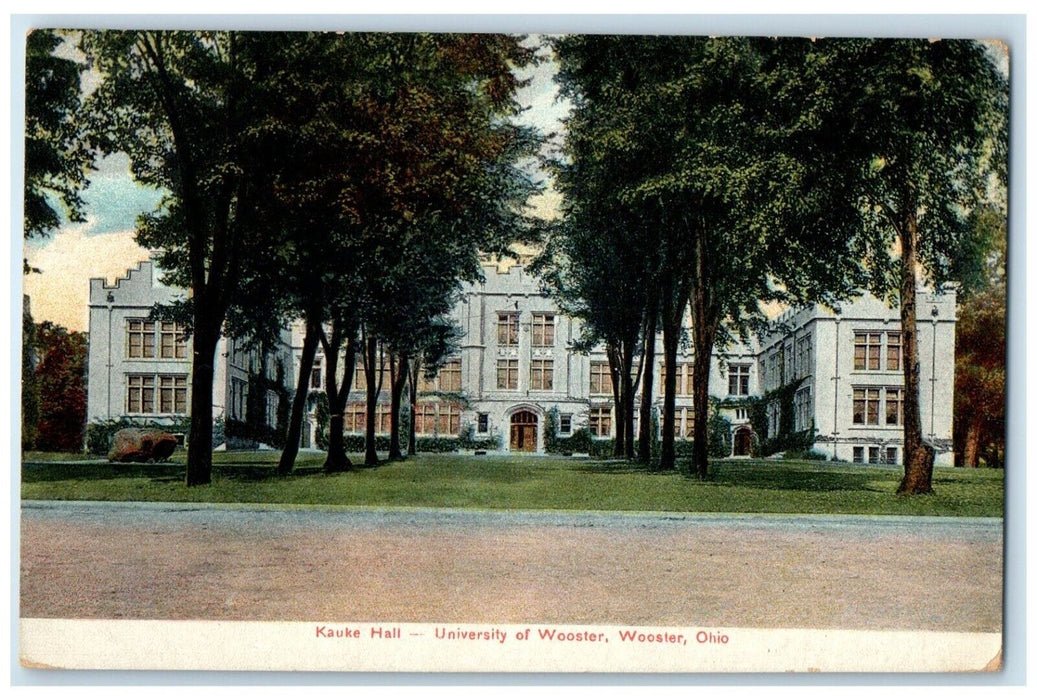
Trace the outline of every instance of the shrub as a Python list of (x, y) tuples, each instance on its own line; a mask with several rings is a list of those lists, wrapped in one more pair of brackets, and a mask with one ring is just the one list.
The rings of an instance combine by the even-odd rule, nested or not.
[(123, 416), (117, 419), (95, 420), (88, 424), (86, 434), (86, 446), (89, 453), (97, 455), (105, 455), (109, 452), (114, 434), (123, 428), (155, 428), (174, 434), (181, 434), (187, 437), (190, 433), (190, 417), (185, 417), (163, 423), (151, 420), (141, 421)]
[(789, 459), (815, 461), (828, 461), (829, 457), (826, 454), (813, 449), (805, 450), (795, 449), (784, 452), (784, 458)]
[(708, 446), (708, 456), (715, 458), (729, 457), (732, 451), (731, 436), (731, 425), (730, 421), (718, 412), (713, 412), (709, 419), (708, 432), (709, 443)]

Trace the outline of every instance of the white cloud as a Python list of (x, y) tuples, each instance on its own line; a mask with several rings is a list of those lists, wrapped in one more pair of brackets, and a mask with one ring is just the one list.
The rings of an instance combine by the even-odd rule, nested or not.
[(24, 293), (30, 296), (32, 316), (36, 322), (48, 320), (74, 330), (87, 330), (89, 279), (102, 276), (112, 283), (141, 261), (149, 258), (149, 252), (135, 243), (133, 231), (124, 231), (102, 235), (86, 235), (92, 224), (88, 223), (66, 227), (45, 246), (25, 245), (24, 254), (30, 265), (40, 269), (41, 273), (24, 275)]

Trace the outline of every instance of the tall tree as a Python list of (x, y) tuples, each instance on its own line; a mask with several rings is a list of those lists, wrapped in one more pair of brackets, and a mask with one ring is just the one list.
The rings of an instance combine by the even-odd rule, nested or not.
[(36, 325), (36, 352), (38, 359), (34, 373), (40, 401), (40, 406), (36, 432), (35, 448), (46, 451), (80, 452), (83, 447), (86, 422), (86, 364), (87, 346), (85, 333), (70, 331), (49, 321)]
[[(563, 89), (576, 98), (575, 116), (570, 120), (568, 138), (596, 133), (594, 158), (626, 163), (629, 167), (611, 170), (618, 207), (646, 222), (643, 228), (656, 234), (662, 269), (672, 271), (670, 322), (678, 318), (686, 287), (694, 352), (693, 391), (697, 413), (704, 415), (709, 395), (709, 372), (713, 351), (766, 320), (761, 305), (770, 302), (831, 301), (848, 295), (860, 278), (861, 243), (856, 240), (854, 200), (840, 182), (826, 183), (824, 171), (833, 164), (826, 147), (839, 136), (827, 130), (827, 116), (834, 110), (831, 98), (814, 79), (821, 67), (807, 60), (812, 50), (809, 40), (687, 37), (573, 36), (557, 42)], [(695, 420), (694, 466), (700, 478), (708, 476), (707, 420)], [(574, 159), (573, 170), (582, 175), (586, 164)], [(664, 416), (664, 440), (673, 429)]]
[(33, 320), (28, 303), (24, 304), (22, 319), (21, 423), (21, 442), (23, 451), (34, 449), (38, 432), (37, 426), (41, 409), (39, 388), (35, 370), (39, 360), (37, 345), (36, 325)]
[(86, 64), (55, 54), (63, 40), (62, 36), (50, 29), (37, 29), (29, 33), (26, 40), (25, 157), (24, 236), (28, 238), (45, 235), (59, 226), (61, 216), (55, 206), (59, 204), (70, 221), (83, 221), (81, 190), (86, 186), (88, 173), (94, 162), (93, 152), (82, 130), (80, 80)]
[(211, 482), (214, 354), (241, 275), (248, 266), (247, 256), (250, 231), (257, 227), (254, 174), (264, 172), (263, 153), (248, 136), (261, 106), (249, 102), (253, 85), (264, 80), (266, 68), (248, 48), (258, 35), (234, 32), (137, 31), (83, 31), (80, 46), (102, 79), (88, 100), (94, 136), (105, 153), (122, 152), (128, 154), (135, 179), (169, 193), (162, 210), (146, 218), (138, 230), (138, 243), (148, 248), (160, 250), (159, 265), (169, 272), (168, 281), (190, 289), (191, 332), (193, 345), (189, 442), (186, 481), (190, 487)]
[(955, 276), (960, 281), (958, 318), (955, 330), (955, 386), (954, 435), (955, 453), (960, 466), (977, 467), (982, 457), (988, 466), (1001, 466), (1005, 447), (1005, 407), (1007, 330), (1006, 323), (1006, 222), (1004, 214), (995, 207), (982, 207), (972, 212), (970, 223), (976, 233), (970, 238), (977, 246), (976, 254), (966, 259), (968, 268), (957, 270)]
[(950, 278), (960, 257), (976, 249), (970, 241), (976, 230), (968, 225), (968, 214), (991, 195), (989, 191), (1007, 180), (1007, 78), (997, 66), (993, 47), (974, 40), (913, 40), (824, 40), (817, 47), (831, 68), (827, 78), (839, 91), (837, 98), (845, 128), (838, 150), (844, 168), (832, 172), (856, 179), (862, 210), (863, 234), (871, 239), (872, 290), (898, 300), (901, 314), (904, 382), (904, 474), (897, 493), (916, 494), (932, 492), (933, 447), (922, 438), (919, 393), (920, 388), (916, 296), (921, 282), (937, 287)]

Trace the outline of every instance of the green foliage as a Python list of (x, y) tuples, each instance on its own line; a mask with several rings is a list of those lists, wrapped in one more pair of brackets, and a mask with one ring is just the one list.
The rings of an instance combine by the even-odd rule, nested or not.
[(958, 295), (958, 316), (955, 332), (954, 441), (956, 460), (962, 466), (1003, 466), (1005, 449), (1007, 318), (1006, 296), (1007, 223), (1003, 211), (991, 206), (977, 209), (969, 219), (976, 248), (969, 261), (971, 265), (962, 275), (963, 283)]
[(35, 330), (35, 353), (37, 360), (32, 384), (38, 393), (39, 406), (35, 432), (35, 448), (44, 451), (77, 451), (82, 449), (86, 419), (86, 334), (79, 332), (73, 332), (49, 322), (38, 324)]
[(21, 384), (21, 442), (23, 450), (31, 450), (35, 446), (37, 433), (37, 426), (40, 414), (40, 393), (36, 375), (37, 351), (36, 326), (28, 309), (23, 310), (22, 327), (22, 361)]
[(62, 42), (62, 36), (53, 29), (35, 29), (26, 37), (25, 150), (24, 234), (26, 238), (44, 235), (58, 227), (62, 217), (55, 208), (57, 199), (69, 221), (84, 222), (80, 192), (87, 185), (87, 173), (93, 165), (94, 155), (82, 131), (80, 77), (86, 66), (68, 58), (59, 57), (55, 52)]
[[(477, 437), (475, 434), (475, 427), (468, 423), (462, 425), (457, 441), (457, 445), (458, 449), (495, 451), (500, 449), (500, 437), (494, 435), (483, 437)], [(428, 439), (419, 437), (416, 440), (416, 448), (418, 452), (427, 451), (435, 451), (422, 448), (422, 441)]]
[(214, 449), (220, 445), (225, 443), (226, 439), (226, 422), (224, 417), (222, 414), (214, 420), (212, 435), (212, 446)]
[(811, 449), (791, 449), (784, 452), (784, 458), (790, 460), (821, 461), (827, 461), (829, 458), (827, 454)]
[(732, 451), (732, 441), (731, 422), (717, 411), (712, 411), (708, 423), (708, 453), (710, 457), (717, 458), (721, 458), (730, 456)]
[[(226, 423), (226, 436), (257, 443), (261, 443), (277, 448), (283, 447), (290, 407), (290, 389), (284, 385), (285, 371), (282, 360), (278, 359), (276, 363), (275, 377), (271, 378), (266, 375), (265, 370), (249, 373), (248, 388), (246, 400), (246, 418), (244, 422), (228, 419)], [(275, 413), (275, 426), (270, 426), (267, 421), (267, 397), (269, 391), (277, 395), (277, 407)], [(263, 352), (261, 367), (265, 367), (267, 363), (268, 353)]]
[[(804, 380), (800, 378), (770, 391), (766, 392), (762, 397), (750, 399), (748, 403), (748, 412), (754, 435), (758, 437), (758, 451), (753, 455), (766, 456), (779, 452), (793, 451), (798, 454), (810, 450), (815, 441), (815, 431), (813, 427), (799, 431), (795, 431), (795, 416), (794, 397)], [(779, 426), (776, 434), (770, 435), (767, 407), (776, 403), (779, 411)]]
[(309, 394), (307, 403), (310, 409), (314, 411), (316, 424), (315, 435), (315, 442), (319, 450), (328, 450), (329, 440), (330, 410), (327, 395), (324, 391), (314, 391)]
[(125, 428), (156, 428), (174, 434), (190, 435), (191, 417), (184, 417), (168, 422), (162, 422), (151, 420), (141, 420), (122, 416), (118, 418), (91, 421), (87, 426), (86, 433), (86, 446), (89, 453), (102, 456), (107, 454), (111, 447), (112, 438), (116, 432)]

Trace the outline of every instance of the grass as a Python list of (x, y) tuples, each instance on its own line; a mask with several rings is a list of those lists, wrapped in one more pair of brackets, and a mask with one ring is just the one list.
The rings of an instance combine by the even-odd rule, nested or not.
[(704, 483), (672, 473), (651, 473), (625, 462), (546, 457), (423, 455), (400, 462), (328, 476), (321, 473), (322, 454), (301, 454), (293, 474), (281, 479), (274, 474), (277, 452), (215, 453), (213, 484), (189, 489), (183, 485), (183, 453), (178, 452), (169, 463), (125, 465), (67, 460), (40, 462), (27, 453), (22, 470), (22, 497), (26, 499), (238, 503), (363, 506), (754, 513), (879, 514), (946, 516), (1003, 516), (1003, 470), (936, 468), (933, 484), (935, 495), (902, 498), (893, 494), (901, 476), (901, 469), (808, 461), (721, 460), (712, 464), (713, 479)]

